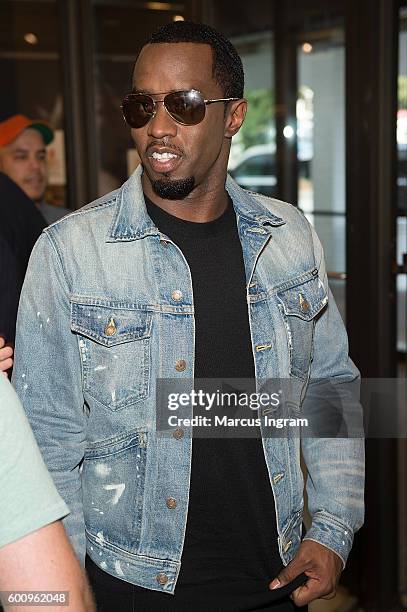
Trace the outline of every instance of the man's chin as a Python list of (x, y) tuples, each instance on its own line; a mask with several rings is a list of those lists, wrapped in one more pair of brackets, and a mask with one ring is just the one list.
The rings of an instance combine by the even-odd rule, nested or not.
[(152, 188), (155, 194), (162, 199), (177, 200), (185, 199), (193, 190), (195, 186), (195, 178), (192, 176), (180, 179), (172, 179), (165, 177), (151, 181)]
[(39, 195), (37, 194), (33, 196), (27, 196), (35, 203), (33, 204), (38, 205), (42, 203), (44, 199), (43, 195)]
[(39, 203), (43, 201), (45, 192), (44, 190), (38, 190), (23, 188), (23, 190), (29, 199), (30, 198), (35, 203)]

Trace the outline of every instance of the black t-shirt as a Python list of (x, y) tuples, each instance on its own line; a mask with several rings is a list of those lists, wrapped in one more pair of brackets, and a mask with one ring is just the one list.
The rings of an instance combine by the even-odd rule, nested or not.
[[(258, 610), (280, 612), (290, 612), (296, 609), (290, 599), (268, 590), (268, 584), (283, 567), (278, 551), (275, 506), (260, 436), (253, 438), (193, 438), (191, 480), (187, 524), (180, 572), (174, 596), (132, 585), (135, 609), (150, 612), (208, 612), (246, 612)], [(195, 315), (195, 379), (234, 378), (254, 379), (255, 375), (246, 297), (246, 283), (242, 250), (238, 234), (235, 214), (231, 201), (223, 214), (216, 220), (206, 223), (184, 221), (167, 213), (146, 198), (147, 212), (161, 232), (171, 239), (181, 250), (188, 263), (192, 278)]]
[[(222, 439), (207, 437), (193, 438), (191, 483), (187, 524), (181, 570), (173, 599), (173, 607), (165, 609), (184, 610), (197, 609), (230, 611), (263, 609), (275, 597), (268, 589), (268, 584), (283, 566), (278, 552), (275, 507), (260, 436), (253, 438)], [(195, 319), (195, 379), (232, 378), (254, 379), (255, 375), (246, 296), (246, 283), (242, 249), (238, 234), (235, 214), (231, 201), (222, 216), (208, 224), (184, 221), (167, 213), (146, 199), (147, 211), (158, 228), (180, 248), (188, 263), (192, 278)], [(292, 610), (289, 603), (284, 609)]]

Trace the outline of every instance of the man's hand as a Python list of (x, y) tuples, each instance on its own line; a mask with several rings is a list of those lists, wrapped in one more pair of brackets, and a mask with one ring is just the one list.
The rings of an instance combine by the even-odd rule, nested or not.
[(4, 338), (0, 337), (0, 371), (4, 372), (11, 368), (13, 364), (13, 360), (12, 357), (13, 353), (13, 349), (9, 346), (5, 346), (5, 342)]
[(297, 606), (302, 606), (307, 604), (318, 598), (329, 599), (335, 597), (337, 584), (343, 567), (342, 561), (338, 555), (323, 545), (311, 540), (303, 540), (297, 553), (292, 560), (268, 586), (272, 590), (279, 588), (289, 583), (297, 576), (303, 572), (309, 577), (305, 584), (293, 591), (290, 596)]

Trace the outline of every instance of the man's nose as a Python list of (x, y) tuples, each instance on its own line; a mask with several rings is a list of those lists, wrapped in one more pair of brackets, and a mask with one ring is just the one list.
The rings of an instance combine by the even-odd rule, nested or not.
[(37, 156), (31, 156), (29, 162), (30, 160), (30, 169), (36, 171), (40, 169), (41, 169), (43, 162), (36, 157)]
[(164, 106), (163, 102), (156, 102), (156, 112), (153, 118), (149, 121), (148, 126), (148, 135), (153, 138), (157, 139), (161, 139), (167, 136), (176, 136), (177, 132), (177, 124), (173, 118), (169, 114), (166, 110)]

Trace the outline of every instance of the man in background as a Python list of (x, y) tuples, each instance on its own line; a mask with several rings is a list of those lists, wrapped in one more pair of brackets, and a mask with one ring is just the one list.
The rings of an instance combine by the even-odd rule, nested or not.
[[(48, 176), (46, 156), (46, 146), (52, 142), (54, 136), (53, 131), (46, 123), (29, 119), (22, 115), (14, 115), (0, 123), (0, 202), (1, 212), (0, 245), (0, 335), (8, 343), (14, 344), (15, 322), (20, 292), (31, 251), (42, 230), (48, 225), (66, 214), (69, 209), (52, 206), (44, 202), (44, 195), (47, 185)], [(3, 355), (0, 351), (0, 362)], [(6, 359), (10, 357), (7, 352)]]
[(51, 143), (54, 137), (53, 131), (46, 123), (28, 118), (22, 115), (13, 115), (0, 123), (0, 170), (16, 183), (33, 202), (38, 209), (48, 225), (59, 219), (69, 212), (67, 208), (52, 206), (44, 201), (44, 196), (48, 181), (48, 173), (46, 153), (46, 146)]
[(15, 327), (19, 297), (31, 251), (37, 239), (46, 225), (44, 218), (19, 186), (5, 174), (0, 172), (0, 201), (1, 213), (0, 236), (0, 336), (8, 343), (14, 344)]

